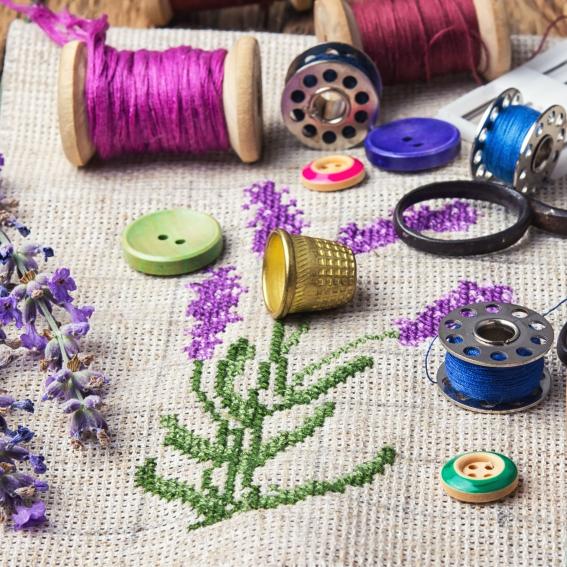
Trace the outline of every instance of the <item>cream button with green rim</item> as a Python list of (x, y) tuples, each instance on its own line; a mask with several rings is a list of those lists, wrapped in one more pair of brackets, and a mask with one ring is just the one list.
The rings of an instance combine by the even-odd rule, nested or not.
[(122, 245), (125, 257), (129, 265), (136, 270), (148, 274), (162, 276), (172, 276), (193, 272), (211, 263), (219, 257), (223, 247), (222, 231), (219, 224), (212, 216), (191, 210), (181, 208), (154, 212), (141, 217), (127, 226), (122, 235)]
[(518, 473), (516, 465), (507, 457), (501, 454), (490, 452), (472, 452), (455, 456), (445, 464), (441, 471), (441, 483), (444, 489), (450, 496), (463, 502), (480, 503), (492, 502), (503, 498), (515, 490), (518, 483)]

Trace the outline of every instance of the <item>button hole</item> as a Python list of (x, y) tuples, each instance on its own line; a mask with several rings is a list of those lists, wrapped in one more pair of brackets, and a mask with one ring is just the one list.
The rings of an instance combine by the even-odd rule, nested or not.
[(168, 235), (166, 235), (162, 234), (158, 236), (158, 239), (164, 241), (162, 240), (166, 240), (168, 239)]
[(175, 241), (175, 244), (180, 245), (184, 244), (186, 241), (183, 239), (179, 239)]

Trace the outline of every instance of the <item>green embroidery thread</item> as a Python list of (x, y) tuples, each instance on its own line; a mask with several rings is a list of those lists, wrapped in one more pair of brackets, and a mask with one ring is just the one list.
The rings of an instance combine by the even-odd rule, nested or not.
[[(309, 330), (305, 323), (287, 335), (284, 323), (276, 322), (272, 333), (269, 361), (259, 362), (256, 387), (250, 388), (245, 398), (236, 391), (235, 382), (246, 373), (247, 364), (256, 358), (256, 349), (246, 338), (240, 338), (228, 348), (226, 358), (217, 361), (214, 388), (220, 407), (201, 389), (204, 361), (196, 361), (190, 388), (217, 428), (214, 441), (196, 434), (181, 424), (176, 415), (163, 416), (160, 423), (166, 430), (164, 444), (201, 463), (211, 463), (201, 475), (201, 484), (198, 488), (178, 479), (165, 479), (157, 474), (157, 459), (151, 458), (136, 470), (135, 485), (167, 501), (178, 500), (190, 506), (202, 520), (188, 526), (191, 530), (214, 524), (246, 511), (273, 508), (286, 504), (294, 504), (311, 496), (344, 492), (348, 486), (361, 486), (372, 482), (376, 474), (383, 474), (385, 466), (394, 463), (395, 450), (387, 446), (382, 448), (372, 460), (359, 465), (351, 472), (330, 481), (313, 480), (288, 490), (273, 485), (266, 494), (254, 482), (254, 472), (280, 453), (312, 436), (334, 415), (335, 403), (330, 401), (323, 402), (293, 430), (280, 433), (268, 440), (263, 439), (264, 421), (278, 412), (288, 410), (300, 405), (309, 405), (350, 378), (373, 366), (373, 358), (359, 355), (333, 369), (309, 386), (303, 386), (305, 379), (366, 342), (398, 338), (397, 331), (388, 331), (380, 335), (367, 335), (349, 343), (290, 377), (288, 355)], [(260, 400), (261, 392), (272, 387), (277, 399), (271, 406)], [(223, 487), (213, 483), (213, 473), (221, 468), (226, 471)]]

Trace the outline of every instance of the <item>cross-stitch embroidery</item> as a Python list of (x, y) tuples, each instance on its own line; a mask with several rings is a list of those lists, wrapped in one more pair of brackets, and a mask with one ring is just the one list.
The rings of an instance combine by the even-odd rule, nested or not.
[[(478, 221), (479, 212), (471, 204), (460, 200), (454, 200), (437, 209), (433, 209), (425, 205), (411, 208), (405, 215), (406, 221), (409, 227), (420, 232), (430, 230), (438, 233), (466, 231)], [(340, 228), (337, 240), (341, 243), (350, 247), (355, 254), (363, 253), (391, 245), (399, 240), (390, 215), (386, 218), (378, 218), (361, 228), (354, 222)]]
[[(349, 486), (360, 486), (372, 482), (376, 474), (383, 474), (386, 465), (393, 463), (395, 456), (394, 448), (384, 446), (373, 459), (357, 466), (348, 474), (329, 480), (310, 480), (288, 490), (274, 485), (266, 492), (254, 481), (255, 472), (278, 454), (312, 436), (334, 415), (335, 401), (316, 403), (319, 398), (356, 375), (372, 367), (375, 361), (369, 356), (359, 355), (333, 368), (312, 384), (305, 385), (305, 379), (366, 342), (397, 338), (398, 332), (389, 331), (379, 335), (361, 337), (291, 376), (289, 370), (289, 354), (309, 330), (306, 324), (291, 332), (280, 322), (275, 322), (272, 335), (269, 360), (259, 362), (256, 384), (243, 396), (236, 391), (236, 381), (251, 369), (249, 364), (256, 358), (256, 348), (246, 338), (240, 338), (228, 348), (227, 356), (216, 363), (215, 395), (210, 398), (201, 385), (205, 361), (196, 361), (191, 382), (191, 390), (216, 427), (215, 439), (199, 436), (183, 425), (175, 415), (164, 416), (160, 422), (167, 431), (164, 443), (198, 462), (211, 464), (202, 474), (200, 487), (178, 479), (167, 479), (157, 474), (157, 459), (149, 458), (136, 472), (136, 485), (168, 501), (179, 500), (191, 506), (201, 519), (188, 527), (195, 529), (225, 520), (238, 513), (253, 510), (274, 508), (284, 504), (294, 504), (311, 496), (342, 492)], [(315, 405), (312, 413), (297, 427), (265, 440), (264, 421), (280, 412), (300, 405)], [(214, 471), (226, 466), (226, 477), (222, 487), (213, 481)], [(261, 401), (261, 392), (270, 390), (277, 401), (270, 405)], [(245, 436), (251, 440), (245, 447)]]

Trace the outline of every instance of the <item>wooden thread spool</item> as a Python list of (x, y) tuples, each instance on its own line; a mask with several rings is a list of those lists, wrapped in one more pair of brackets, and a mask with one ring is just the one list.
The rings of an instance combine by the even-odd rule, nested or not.
[[(486, 48), (487, 54), (483, 51), (478, 71), (488, 80), (493, 80), (509, 70), (511, 65), (511, 48), (510, 35), (506, 11), (504, 4), (501, 0), (472, 0), (476, 10), (481, 39)], [(319, 41), (324, 42), (333, 41), (347, 43), (362, 50), (362, 38), (352, 11), (348, 3), (344, 0), (315, 0), (314, 16), (315, 32)]]
[[(263, 133), (262, 104), (261, 60), (258, 42), (255, 38), (248, 36), (239, 39), (229, 51), (225, 59), (223, 89), (223, 104), (226, 123), (231, 147), (243, 162), (250, 163), (257, 161), (261, 157)], [(60, 133), (64, 152), (68, 160), (75, 166), (85, 166), (97, 152), (90, 135), (85, 95), (85, 85), (87, 58), (86, 44), (78, 41), (73, 41), (66, 44), (62, 49), (60, 60), (58, 87), (58, 109)]]
[[(274, 0), (183, 0), (159, 0), (160, 2), (169, 3), (168, 9), (173, 14), (189, 14), (196, 11), (205, 10), (213, 10), (225, 8), (231, 8), (254, 4), (271, 4)], [(297, 11), (306, 11), (312, 8), (313, 0), (289, 0), (289, 4)]]

